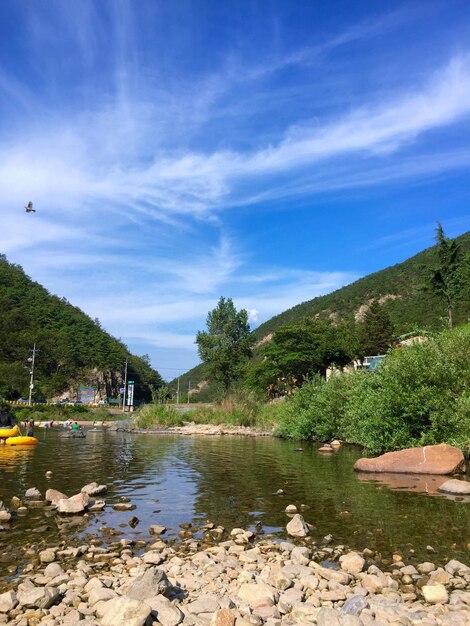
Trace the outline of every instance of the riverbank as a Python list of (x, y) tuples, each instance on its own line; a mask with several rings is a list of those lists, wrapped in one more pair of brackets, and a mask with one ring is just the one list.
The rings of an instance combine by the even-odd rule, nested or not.
[[(278, 626), (299, 624), (325, 626), (384, 626), (388, 624), (464, 626), (470, 624), (470, 567), (453, 559), (441, 568), (430, 562), (407, 565), (401, 555), (396, 553), (391, 561), (382, 561), (379, 554), (366, 548), (362, 552), (350, 551), (344, 546), (331, 546), (327, 536), (319, 547), (307, 539), (276, 542), (241, 529), (233, 529), (229, 534), (211, 522), (202, 527), (205, 539), (195, 539), (190, 524), (181, 529), (181, 542), (164, 541), (158, 534), (152, 542), (113, 539), (113, 529), (103, 529), (103, 537), (89, 537), (79, 546), (64, 542), (39, 549), (34, 543), (24, 549), (29, 562), (16, 578), (4, 582), (0, 600), (0, 622), (20, 626), (54, 626), (79, 622), (84, 626), (141, 626), (153, 624), (176, 626), (181, 623), (197, 626)], [(153, 527), (155, 533), (164, 533), (164, 527)]]
[[(150, 428), (141, 428), (130, 426), (122, 429), (128, 432), (138, 434), (173, 434), (189, 436), (204, 436), (231, 435), (253, 437), (257, 437), (276, 436), (276, 431), (271, 429), (265, 429), (247, 426), (223, 424), (197, 424), (193, 422), (187, 423), (180, 426), (165, 426)], [(114, 428), (119, 429), (119, 424), (115, 424)]]

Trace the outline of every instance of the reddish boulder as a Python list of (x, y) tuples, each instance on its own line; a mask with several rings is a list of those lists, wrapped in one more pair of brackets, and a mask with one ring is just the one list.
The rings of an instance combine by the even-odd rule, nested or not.
[(387, 453), (375, 458), (361, 458), (354, 464), (354, 471), (428, 474), (444, 475), (465, 472), (464, 456), (458, 448), (445, 444), (440, 444), (422, 447), (406, 449)]

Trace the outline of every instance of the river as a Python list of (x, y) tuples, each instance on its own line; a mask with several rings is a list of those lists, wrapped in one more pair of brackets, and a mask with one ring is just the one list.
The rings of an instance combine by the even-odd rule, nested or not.
[[(285, 526), (289, 519), (285, 512), (287, 504), (295, 504), (306, 520), (314, 526), (313, 537), (319, 544), (326, 535), (332, 535), (332, 542), (360, 549), (367, 547), (379, 551), (385, 559), (397, 551), (410, 560), (443, 563), (454, 557), (468, 563), (470, 503), (438, 495), (435, 489), (441, 479), (437, 477), (400, 476), (382, 477), (379, 483), (369, 475), (358, 476), (351, 469), (360, 452), (356, 447), (344, 446), (332, 455), (321, 455), (316, 444), (302, 444), (302, 452), (292, 442), (266, 437), (239, 437), (235, 436), (189, 437), (166, 435), (137, 435), (120, 432), (88, 431), (85, 439), (63, 439), (59, 430), (38, 430), (39, 445), (29, 448), (0, 447), (0, 499), (8, 506), (13, 495), (22, 497), (28, 488), (37, 487), (43, 494), (50, 486), (71, 496), (92, 480), (109, 486), (105, 498), (108, 505), (102, 513), (91, 515), (89, 519), (64, 519), (46, 508), (31, 508), (25, 516), (16, 516), (0, 533), (0, 569), (19, 553), (22, 544), (37, 541), (38, 545), (88, 537), (91, 533), (102, 534), (104, 529), (115, 528), (127, 539), (148, 539), (149, 524), (162, 524), (169, 528), (165, 537), (176, 537), (182, 523), (201, 525), (209, 520), (226, 528), (241, 527), (285, 538)], [(112, 507), (123, 496), (137, 506), (133, 512), (115, 512)], [(140, 520), (133, 529), (128, 523), (134, 515)], [(54, 473), (50, 480), (45, 475), (49, 469)], [(275, 495), (280, 488), (284, 496)], [(430, 555), (427, 546), (436, 551)]]

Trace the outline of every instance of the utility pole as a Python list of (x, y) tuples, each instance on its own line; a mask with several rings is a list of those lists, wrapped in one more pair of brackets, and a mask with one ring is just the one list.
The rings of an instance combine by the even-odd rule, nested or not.
[(189, 381), (188, 384), (188, 394), (187, 403), (189, 406), (190, 400), (191, 385), (191, 381)]
[(31, 362), (30, 377), (29, 393), (28, 406), (32, 406), (32, 393), (34, 386), (34, 368), (35, 364), (36, 348), (36, 343), (34, 343), (32, 351), (32, 355), (33, 356), (28, 358), (28, 362)]
[(122, 408), (122, 412), (126, 411), (125, 410), (126, 393), (127, 385), (128, 362), (128, 361), (127, 357), (125, 363), (125, 368), (124, 387), (123, 399)]
[(177, 397), (176, 403), (179, 404), (180, 392), (180, 379), (178, 376), (177, 382), (177, 386), (176, 399)]

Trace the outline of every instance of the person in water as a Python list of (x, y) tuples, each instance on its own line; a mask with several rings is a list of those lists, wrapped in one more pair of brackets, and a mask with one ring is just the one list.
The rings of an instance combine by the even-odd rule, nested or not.
[(17, 421), (15, 417), (11, 415), (8, 406), (4, 405), (0, 407), (0, 428), (11, 428), (17, 425)]
[(75, 421), (72, 426), (72, 429), (75, 430), (79, 430), (79, 426), (77, 422)]
[(30, 419), (27, 423), (26, 436), (31, 437), (35, 436), (34, 435), (34, 419)]

